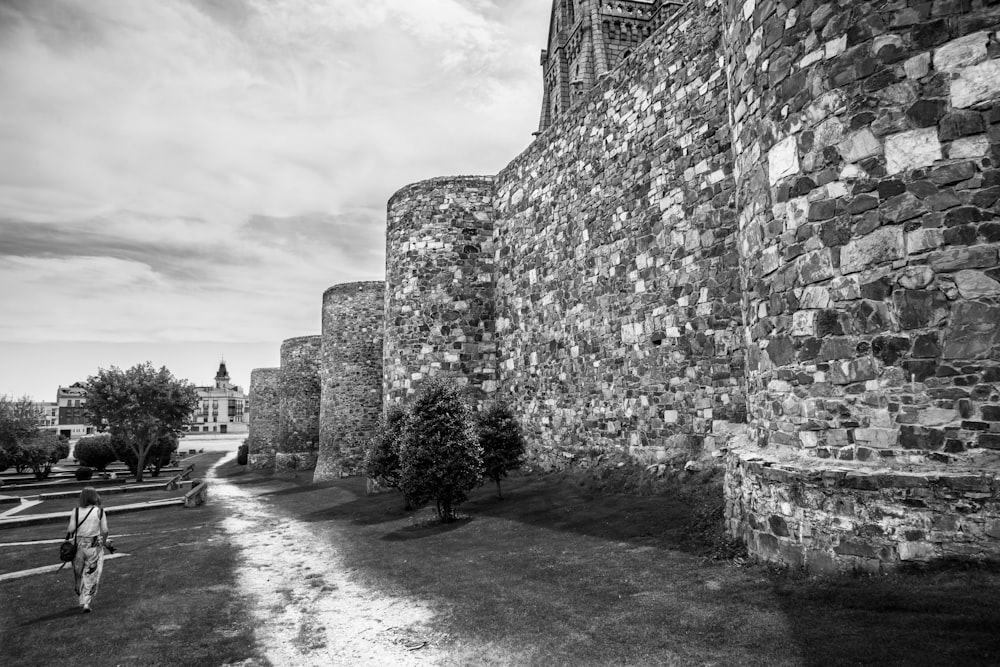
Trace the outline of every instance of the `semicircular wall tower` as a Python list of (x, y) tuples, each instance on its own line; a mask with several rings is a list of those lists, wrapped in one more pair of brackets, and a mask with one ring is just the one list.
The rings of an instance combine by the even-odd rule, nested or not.
[(481, 401), (496, 391), (493, 297), (493, 177), (462, 176), (431, 179), (408, 186), (395, 193), (388, 203), (386, 254), (385, 328), (383, 389), (385, 402), (402, 403), (422, 379), (431, 375), (453, 378), (474, 401)]
[(273, 468), (275, 464), (275, 456), (278, 438), (279, 406), (279, 382), (280, 368), (258, 368), (252, 370), (250, 384), (250, 410), (247, 441), (248, 447), (248, 464), (251, 469)]
[(334, 285), (324, 292), (322, 308), (321, 381), (321, 398), (319, 420), (319, 454), (313, 481), (321, 481), (359, 473), (363, 460), (365, 443), (373, 436), (376, 423), (382, 409), (382, 381), (383, 329), (385, 283), (381, 280)]
[(310, 470), (315, 467), (318, 453), (321, 387), (319, 374), (322, 336), (307, 336), (288, 339), (282, 342), (280, 353), (278, 445), (275, 460), (275, 469), (280, 470), (303, 469)]
[(729, 525), (757, 556), (814, 569), (889, 569), (901, 562), (956, 556), (1000, 556), (997, 465), (991, 450), (1000, 449), (1000, 227), (998, 216), (1000, 137), (1000, 14), (982, 2), (917, 4), (879, 1), (804, 4), (747, 1), (726, 3), (727, 58), (747, 325), (749, 413), (753, 448), (729, 460), (727, 488)]

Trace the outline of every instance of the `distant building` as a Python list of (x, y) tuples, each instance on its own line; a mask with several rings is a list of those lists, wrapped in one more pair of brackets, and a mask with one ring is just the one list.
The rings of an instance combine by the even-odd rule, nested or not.
[(90, 425), (86, 416), (86, 389), (79, 381), (68, 387), (58, 387), (57, 392), (57, 403), (58, 416), (57, 430), (59, 434), (73, 439), (94, 433), (94, 427)]
[(39, 413), (39, 418), (37, 422), (37, 426), (43, 429), (57, 431), (59, 420), (59, 407), (57, 402), (33, 402), (33, 405)]
[(230, 382), (230, 378), (225, 362), (221, 361), (215, 379), (214, 386), (197, 387), (199, 398), (199, 404), (193, 413), (187, 429), (188, 433), (246, 433), (248, 429), (248, 400), (243, 390)]

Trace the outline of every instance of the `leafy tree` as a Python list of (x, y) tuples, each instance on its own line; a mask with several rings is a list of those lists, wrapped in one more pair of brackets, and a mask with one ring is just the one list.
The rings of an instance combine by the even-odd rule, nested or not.
[[(119, 455), (131, 469), (134, 460), (136, 480), (141, 482), (148, 460), (152, 461), (157, 472), (162, 458), (162, 451), (167, 438), (173, 435), (176, 448), (176, 434), (181, 431), (198, 401), (197, 389), (185, 380), (177, 380), (165, 366), (157, 370), (148, 361), (124, 371), (113, 366), (109, 369), (101, 369), (87, 380), (87, 412), (91, 422), (100, 430), (110, 432)], [(118, 442), (122, 443), (122, 449), (118, 449)]]
[(53, 464), (69, 455), (69, 446), (67, 440), (52, 431), (40, 430), (25, 440), (20, 447), (20, 459), (24, 467), (31, 469), (36, 479), (40, 480), (46, 478), (50, 473)]
[(407, 498), (416, 505), (422, 505), (432, 500), (436, 502), (438, 515), (444, 523), (455, 519), (454, 508), (468, 497), (465, 493), (481, 483), (483, 471), (482, 453), (473, 423), (472, 411), (462, 399), (454, 386), (438, 379), (431, 379), (425, 383), (411, 405), (409, 417), (404, 421), (399, 449), (400, 469), (400, 486)]
[(13, 466), (19, 474), (32, 466), (24, 450), (25, 445), (41, 432), (38, 423), (44, 413), (33, 404), (31, 397), (25, 396), (16, 400), (5, 395), (0, 397), (0, 453), (0, 462), (5, 464), (0, 469)]
[[(168, 466), (179, 446), (179, 437), (174, 433), (167, 433), (162, 435), (155, 445), (147, 453), (144, 460), (144, 469), (150, 471), (152, 477), (158, 477), (161, 468)], [(138, 467), (138, 456), (129, 442), (123, 438), (117, 437), (112, 437), (112, 446), (115, 452), (116, 458), (124, 463), (132, 475), (136, 475)]]
[(483, 460), (486, 476), (496, 483), (497, 497), (502, 499), (501, 480), (507, 476), (508, 472), (519, 467), (523, 460), (525, 449), (525, 442), (519, 425), (510, 408), (504, 404), (496, 403), (480, 413), (477, 418), (477, 432), (483, 452)]
[(364, 474), (384, 487), (393, 488), (399, 488), (400, 476), (400, 467), (399, 452), (401, 432), (407, 416), (405, 411), (397, 405), (390, 405), (379, 418), (374, 435), (366, 446), (363, 468)]
[(112, 442), (112, 437), (107, 433), (81, 437), (74, 448), (74, 456), (82, 466), (90, 467), (103, 472), (109, 464), (119, 459)]

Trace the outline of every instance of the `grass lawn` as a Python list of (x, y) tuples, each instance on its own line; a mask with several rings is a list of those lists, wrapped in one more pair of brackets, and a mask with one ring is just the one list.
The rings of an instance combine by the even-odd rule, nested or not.
[[(266, 482), (262, 497), (277, 516), (306, 523), (314, 534), (336, 546), (346, 568), (365, 585), (393, 595), (411, 596), (432, 602), (438, 614), (433, 643), (461, 665), (1000, 665), (1000, 573), (983, 570), (953, 570), (884, 577), (811, 578), (707, 557), (719, 545), (704, 542), (705, 494), (681, 497), (599, 493), (571, 476), (520, 476), (504, 484), (505, 501), (495, 500), (491, 486), (479, 489), (459, 509), (461, 520), (444, 526), (434, 522), (431, 510), (404, 511), (401, 496), (394, 492), (369, 497), (360, 478), (310, 485), (308, 474), (272, 476), (227, 463), (218, 472), (247, 490)], [(93, 615), (78, 614), (69, 571), (0, 583), (0, 662), (4, 665), (85, 664), (118, 665), (218, 665), (254, 658), (253, 631), (247, 621), (247, 602), (233, 590), (238, 557), (224, 539), (221, 504), (209, 504), (193, 509), (176, 508), (111, 517), (117, 545), (132, 557), (109, 561)], [(57, 544), (0, 547), (1, 569), (8, 571), (52, 563)], [(61, 536), (49, 526), (0, 531), (0, 543)]]
[(1000, 574), (984, 571), (955, 571), (871, 578), (806, 578), (755, 566), (741, 566), (704, 557), (712, 547), (700, 541), (693, 512), (702, 507), (698, 499), (594, 493), (570, 478), (527, 476), (507, 481), (502, 502), (494, 498), (492, 487), (481, 488), (459, 509), (464, 519), (446, 526), (433, 522), (431, 511), (405, 512), (398, 492), (366, 498), (362, 480), (345, 480), (276, 492), (270, 496), (279, 511), (313, 524), (316, 531), (329, 530), (350, 566), (368, 585), (396, 594), (409, 594), (436, 602), (457, 664), (680, 665), (997, 665), (1000, 655)]
[[(195, 508), (175, 507), (108, 517), (115, 546), (131, 556), (107, 561), (93, 613), (83, 616), (77, 608), (71, 568), (0, 583), (0, 663), (6, 667), (66, 664), (105, 665), (214, 665), (254, 657), (253, 631), (247, 619), (244, 600), (233, 590), (237, 554), (227, 544), (219, 522), (225, 518), (221, 505), (211, 503)], [(0, 574), (57, 563), (58, 544), (6, 546), (10, 543), (62, 538), (65, 526), (51, 524), (0, 531)], [(204, 454), (200, 461), (206, 466), (222, 454)], [(127, 499), (134, 496), (127, 494), (110, 498)]]

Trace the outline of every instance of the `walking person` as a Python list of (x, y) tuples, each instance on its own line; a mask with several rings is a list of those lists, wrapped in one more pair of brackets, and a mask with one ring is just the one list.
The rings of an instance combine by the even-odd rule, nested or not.
[(94, 487), (85, 487), (80, 494), (78, 506), (70, 516), (68, 532), (74, 534), (77, 550), (73, 562), (75, 589), (83, 613), (91, 613), (91, 604), (97, 592), (103, 568), (103, 560), (108, 534), (108, 526), (105, 513), (101, 506), (101, 498)]

